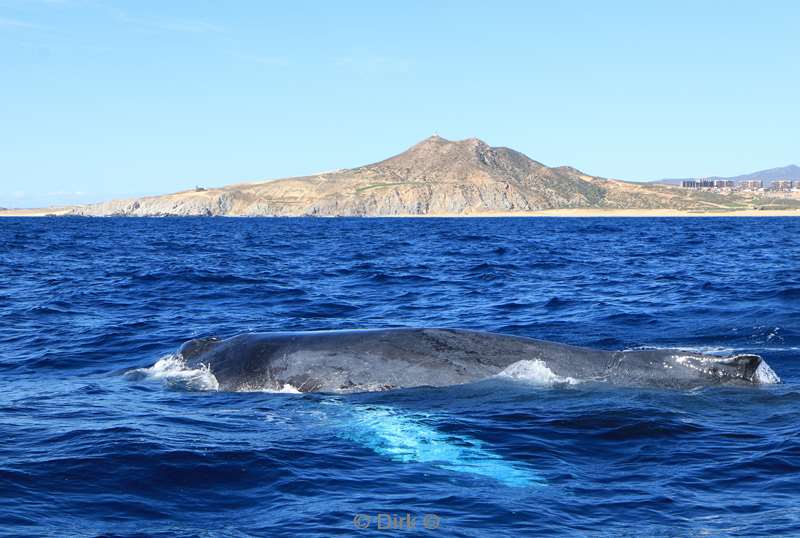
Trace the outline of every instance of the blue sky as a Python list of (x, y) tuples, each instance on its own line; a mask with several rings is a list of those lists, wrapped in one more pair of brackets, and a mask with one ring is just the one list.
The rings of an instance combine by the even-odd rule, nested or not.
[(348, 2), (0, 0), (0, 206), (18, 207), (87, 201), (305, 174), (369, 163), (393, 155), (434, 132), (452, 140), (477, 136), (492, 145), (511, 146), (548, 165), (572, 165), (590, 174), (634, 180), (704, 175), (732, 175), (800, 162), (797, 129), (800, 124), (800, 2), (678, 2), (495, 2), (444, 1)]

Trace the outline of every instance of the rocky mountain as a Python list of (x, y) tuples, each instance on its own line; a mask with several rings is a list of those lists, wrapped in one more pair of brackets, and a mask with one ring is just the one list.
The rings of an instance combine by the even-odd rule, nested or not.
[[(766, 182), (777, 180), (800, 180), (800, 166), (794, 165), (788, 165), (788, 166), (769, 169), (732, 177), (714, 177), (718, 179), (732, 180), (738, 182), (752, 180), (762, 180)], [(683, 178), (681, 179), (664, 179), (653, 182), (659, 184), (680, 185), (682, 181), (696, 178)]]
[(503, 147), (492, 147), (475, 138), (453, 142), (433, 135), (400, 154), (380, 162), (356, 168), (309, 176), (189, 191), (166, 195), (115, 201), (76, 207), (67, 213), (74, 215), (99, 216), (226, 216), (338, 216), (451, 215), (527, 212), (551, 209), (577, 208), (624, 209), (728, 209), (739, 202), (720, 195), (658, 185), (639, 184), (595, 177), (570, 167), (548, 167), (519, 152)]

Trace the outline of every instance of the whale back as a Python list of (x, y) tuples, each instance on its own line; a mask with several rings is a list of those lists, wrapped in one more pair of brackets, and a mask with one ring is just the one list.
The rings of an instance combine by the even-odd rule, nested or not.
[(595, 375), (606, 367), (606, 359), (597, 360), (602, 352), (514, 336), (458, 329), (400, 329), (264, 333), (243, 334), (226, 340), (210, 339), (184, 344), (179, 353), (192, 366), (204, 365), (209, 367), (223, 390), (252, 390), (259, 387), (269, 390), (280, 390), (289, 385), (301, 391), (341, 392), (375, 390), (419, 386), (443, 386), (466, 383), (498, 374), (510, 365), (523, 360), (541, 360), (553, 365), (553, 372), (560, 375), (561, 370), (588, 376)]

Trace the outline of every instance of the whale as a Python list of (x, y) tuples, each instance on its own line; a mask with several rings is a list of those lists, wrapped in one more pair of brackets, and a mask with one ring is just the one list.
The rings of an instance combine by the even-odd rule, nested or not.
[(212, 374), (218, 391), (286, 391), (333, 393), (354, 393), (418, 387), (441, 387), (471, 383), (505, 374), (514, 377), (514, 373), (531, 367), (548, 373), (554, 380), (604, 383), (623, 386), (686, 388), (710, 385), (753, 385), (779, 383), (780, 379), (760, 356), (752, 354), (720, 356), (676, 349), (638, 349), (615, 351), (588, 348), (518, 336), (473, 330), (444, 328), (392, 328), (380, 329), (290, 332), (246, 333), (224, 339), (212, 336), (192, 339), (182, 344), (174, 355), (187, 369), (204, 369)]

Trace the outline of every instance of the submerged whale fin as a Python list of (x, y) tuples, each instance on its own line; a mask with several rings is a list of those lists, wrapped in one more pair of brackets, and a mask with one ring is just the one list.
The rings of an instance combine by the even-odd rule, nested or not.
[(377, 405), (347, 405), (337, 400), (324, 403), (336, 406), (341, 423), (336, 433), (342, 438), (353, 441), (395, 461), (406, 463), (425, 463), (452, 471), (488, 477), (510, 486), (523, 487), (544, 484), (541, 476), (516, 462), (511, 462), (484, 448), (479, 440), (465, 436), (446, 434), (425, 423), (429, 416), (405, 414), (392, 407)]

